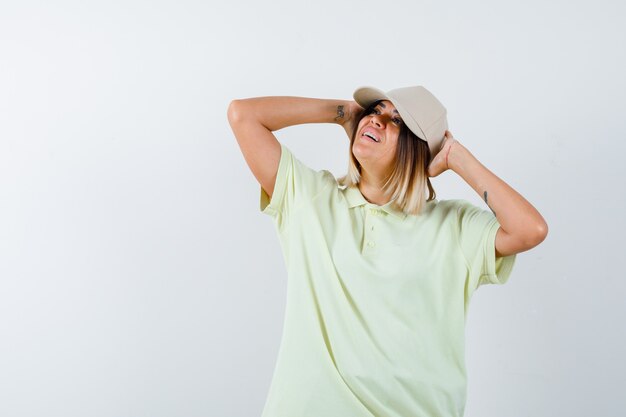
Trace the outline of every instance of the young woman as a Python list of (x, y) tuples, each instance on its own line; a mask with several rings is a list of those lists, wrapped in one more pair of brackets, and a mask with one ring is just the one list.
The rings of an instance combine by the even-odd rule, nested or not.
[[(481, 284), (505, 284), (514, 265), (516, 254), (534, 248), (546, 238), (548, 227), (542, 216), (527, 200), (485, 167), (447, 129), (446, 109), (425, 87), (411, 86), (385, 92), (369, 86), (356, 89), (353, 101), (296, 97), (261, 97), (231, 101), (227, 117), (246, 161), (260, 185), (260, 210), (273, 218), (280, 239), (288, 275), (286, 313), (280, 350), (262, 417), (354, 417), (463, 416), (466, 398), (464, 329), (471, 295)], [(302, 163), (271, 132), (288, 126), (307, 123), (336, 123), (344, 128), (350, 140), (348, 173), (337, 180), (328, 170), (313, 170)], [(438, 200), (429, 179), (449, 169), (455, 172), (481, 196), (489, 210), (481, 209), (462, 199)]]

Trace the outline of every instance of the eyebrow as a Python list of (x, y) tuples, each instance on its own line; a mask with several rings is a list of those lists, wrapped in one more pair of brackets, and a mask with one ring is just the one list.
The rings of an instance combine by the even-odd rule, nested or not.
[[(385, 104), (381, 102), (382, 103), (379, 103), (377, 104), (383, 108), (386, 108), (386, 105)], [(393, 113), (395, 113), (399, 115), (399, 112), (396, 110), (394, 110)]]

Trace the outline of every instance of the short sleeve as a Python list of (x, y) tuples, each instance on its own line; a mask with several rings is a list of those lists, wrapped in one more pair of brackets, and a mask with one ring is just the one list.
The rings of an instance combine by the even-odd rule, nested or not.
[(260, 211), (270, 216), (276, 220), (279, 225), (282, 225), (296, 207), (304, 202), (309, 201), (324, 187), (324, 171), (316, 171), (310, 168), (297, 159), (289, 149), (285, 145), (281, 143), (281, 152), (274, 189), (271, 198), (261, 186), (260, 188)]
[(500, 225), (496, 217), (491, 211), (479, 208), (465, 200), (457, 200), (457, 224), (458, 242), (469, 269), (468, 284), (471, 291), (485, 284), (503, 284), (507, 282), (515, 262), (516, 254), (495, 259), (495, 238)]

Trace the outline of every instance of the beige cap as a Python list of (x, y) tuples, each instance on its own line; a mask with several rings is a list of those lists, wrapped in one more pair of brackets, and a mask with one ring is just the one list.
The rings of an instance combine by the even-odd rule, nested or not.
[(361, 107), (365, 108), (374, 102), (380, 100), (388, 100), (393, 103), (406, 125), (414, 134), (428, 143), (433, 158), (439, 151), (445, 135), (445, 131), (448, 129), (446, 109), (432, 93), (422, 86), (413, 86), (394, 89), (385, 93), (381, 90), (370, 86), (363, 86), (356, 89), (353, 95), (354, 99)]

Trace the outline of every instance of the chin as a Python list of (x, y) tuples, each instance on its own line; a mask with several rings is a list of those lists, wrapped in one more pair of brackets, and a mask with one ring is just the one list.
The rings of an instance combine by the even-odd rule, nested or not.
[(357, 161), (362, 165), (363, 161), (367, 160), (369, 156), (371, 158), (374, 154), (374, 152), (366, 147), (358, 146), (360, 145), (355, 145), (352, 149), (352, 153)]
[(353, 147), (352, 152), (352, 154), (356, 160), (360, 163), (362, 162), (362, 154), (361, 149), (358, 149), (358, 147)]

